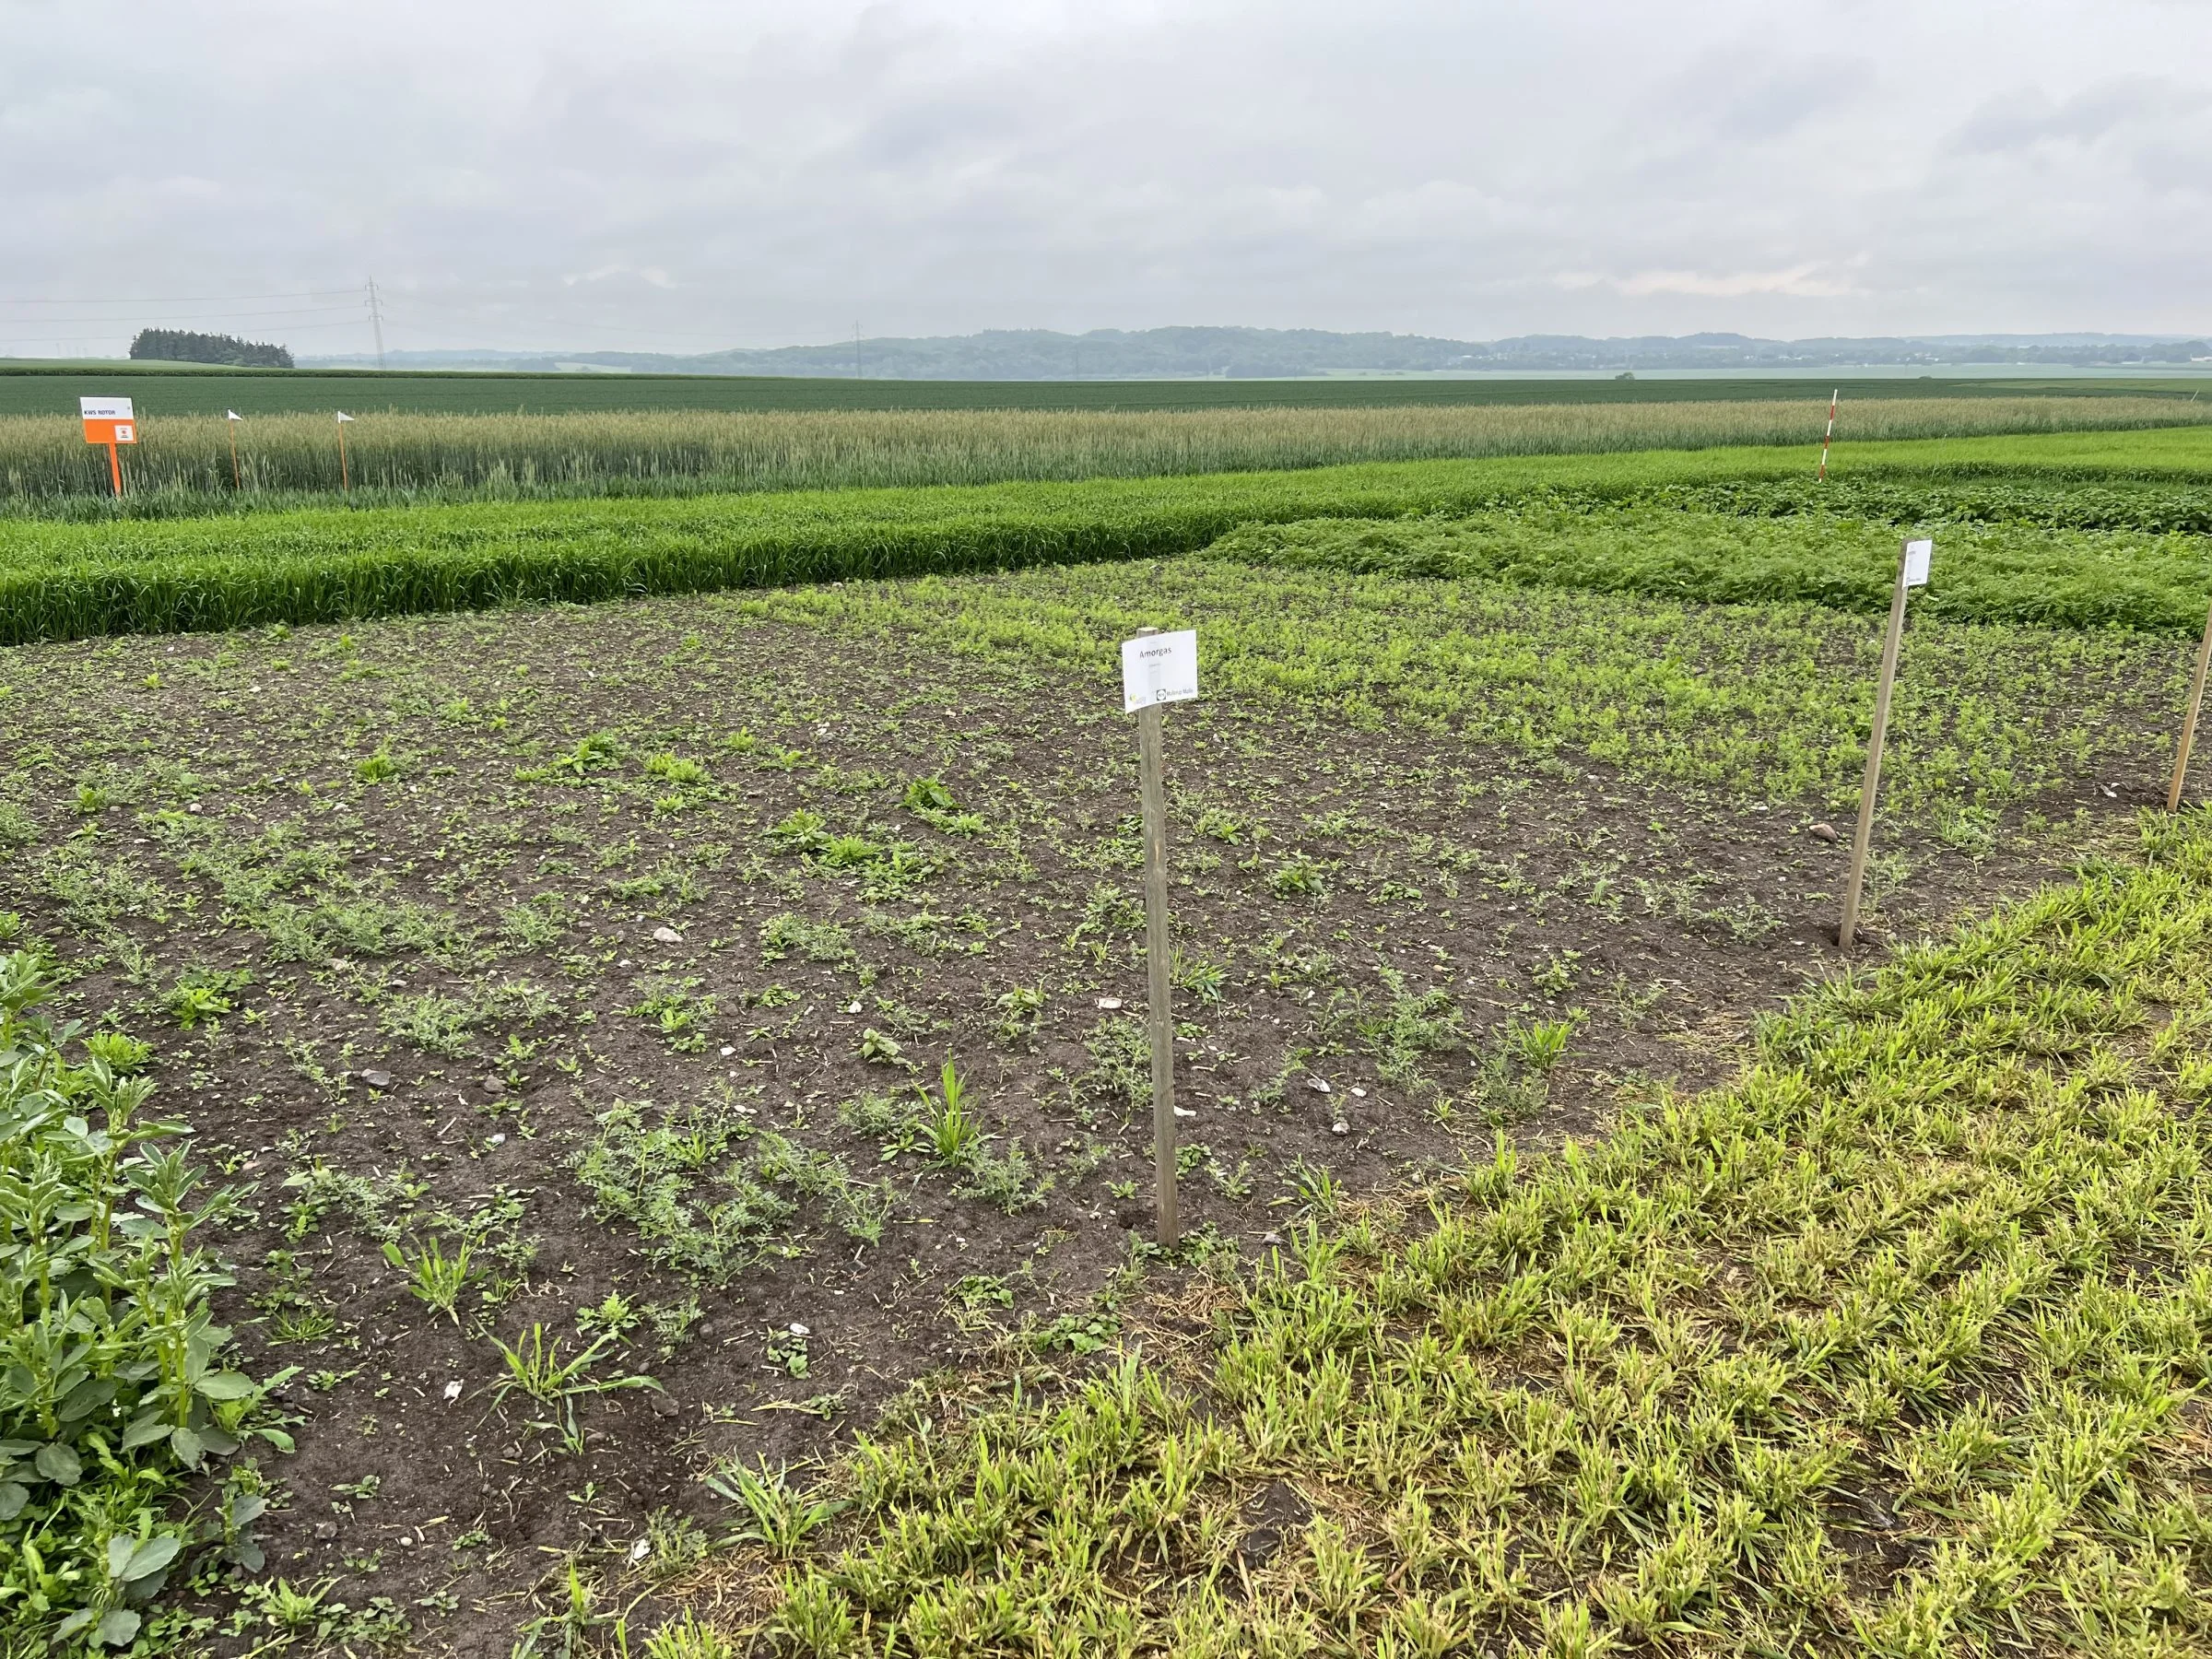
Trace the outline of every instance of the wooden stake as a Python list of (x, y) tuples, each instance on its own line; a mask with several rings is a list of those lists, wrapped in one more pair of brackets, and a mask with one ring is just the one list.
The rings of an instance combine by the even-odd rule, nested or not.
[(337, 425), (337, 436), (341, 465), (342, 492), (349, 494), (349, 473), (347, 465), (346, 445), (343, 430), (343, 420)]
[(236, 438), (236, 419), (226, 419), (226, 425), (229, 434), (234, 477), (234, 491), (243, 489)]
[[(1157, 1240), (1162, 1249), (1173, 1248), (1179, 1238), (1171, 942), (1168, 907), (1167, 818), (1164, 799), (1163, 708), (1158, 703), (1137, 711), (1145, 863), (1145, 900), (1147, 958), (1147, 1025), (1155, 1122), (1156, 1198)], [(1145, 627), (1141, 635), (1157, 631)]]
[(2206, 626), (2195, 665), (2185, 708), (2176, 759), (2171, 782), (2167, 807), (2169, 813), (2179, 809), (2207, 676), (2207, 667), (2212, 665), (2212, 609), (2208, 609)]
[(1905, 548), (1901, 547), (1888, 625), (1861, 797), (1839, 931), (1839, 944), (1845, 949), (1853, 947), (1869, 847), (1891, 695), (1900, 652), (1907, 596)]

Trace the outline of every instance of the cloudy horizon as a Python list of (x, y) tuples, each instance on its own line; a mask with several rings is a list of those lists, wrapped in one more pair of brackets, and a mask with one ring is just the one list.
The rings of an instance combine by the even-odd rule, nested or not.
[(1530, 16), (1501, 6), (1208, 3), (729, 6), (641, 0), (616, 17), (574, 0), (306, 12), (252, 0), (195, 0), (121, 20), (48, 0), (0, 0), (0, 164), (11, 231), (0, 269), (0, 355), (114, 354), (145, 324), (241, 333), (319, 357), (371, 347), (362, 283), (377, 278), (392, 349), (705, 350), (1032, 327), (1068, 331), (1201, 324), (1399, 332), (1478, 341), (1522, 334), (1841, 335), (2085, 332), (2196, 336), (2212, 325), (2195, 288), (2211, 243), (2200, 159), (2212, 148), (2212, 7), (2184, 0), (2033, 5), (1643, 7), (1577, 3)]

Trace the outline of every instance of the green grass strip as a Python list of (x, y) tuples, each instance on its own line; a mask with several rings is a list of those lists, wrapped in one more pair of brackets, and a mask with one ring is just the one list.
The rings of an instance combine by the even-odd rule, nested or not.
[[(0, 524), (0, 643), (109, 634), (210, 629), (500, 606), (1174, 554), (1204, 547), (1241, 523), (1465, 512), (1557, 491), (1617, 500), (1658, 488), (1794, 478), (1810, 470), (1814, 452), (1799, 447), (1373, 465), (1255, 474), (639, 500), (495, 504), (81, 524)], [(2032, 470), (2044, 478), (2212, 480), (2212, 430), (2170, 429), (2112, 435), (2076, 434), (1862, 445), (1852, 465), (1866, 472), (1952, 481)]]
[(1774, 1018), (1732, 1087), (1638, 1105), (1606, 1140), (1524, 1162), (1504, 1144), (1408, 1217), (1321, 1218), (1230, 1292), (1200, 1351), (1175, 1365), (1137, 1356), (1091, 1371), (1062, 1391), (924, 1396), (804, 1500), (768, 1477), (742, 1483), (775, 1606), (767, 1629), (780, 1653), (1534, 1654), (1600, 1653), (2183, 1655), (2212, 1644), (2212, 1521), (2197, 1406), (2212, 1360), (2212, 816), (2147, 820), (2141, 864), (2102, 865)]

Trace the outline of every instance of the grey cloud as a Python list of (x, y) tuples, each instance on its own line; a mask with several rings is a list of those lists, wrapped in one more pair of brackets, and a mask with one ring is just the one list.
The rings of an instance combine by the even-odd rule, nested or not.
[(2037, 90), (2022, 89), (1985, 103), (1958, 130), (1953, 147), (1965, 153), (2003, 153), (2048, 145), (2085, 146), (2094, 144), (2124, 129), (2150, 128), (2187, 120), (2212, 107), (2212, 91), (2164, 78), (2136, 75), (2090, 87), (2056, 100)]
[[(884, 333), (1227, 322), (1490, 335), (1533, 331), (1645, 333), (1710, 327), (1816, 334), (1947, 328), (2205, 328), (2188, 267), (2212, 256), (2212, 226), (2174, 207), (2194, 194), (2212, 78), (2212, 17), (2170, 5), (2031, 0), (1998, 32), (1976, 6), (1862, 0), (1847, 18), (1735, 0), (1671, 9), (1580, 0), (1547, 8), (1381, 0), (1355, 8), (1312, 0), (938, 0), (862, 6), (635, 0), (618, 12), (580, 0), (391, 1), (346, 12), (232, 0), (177, 0), (126, 35), (75, 7), (0, 0), (0, 198), (10, 230), (0, 295), (248, 293), (356, 283), (372, 270), (390, 293), (395, 344), (715, 346)], [(298, 349), (360, 348), (366, 333), (343, 316), (290, 335)], [(0, 352), (40, 338), (39, 309), (0, 303)], [(68, 326), (115, 349), (141, 314)], [(86, 123), (109, 137), (88, 158)]]
[(1659, 117), (1680, 133), (1712, 136), (1735, 144), (1756, 144), (1783, 137), (1831, 113), (1847, 111), (1879, 86), (1877, 67), (1865, 56), (1828, 53), (1796, 55), (1770, 48), (1759, 50), (1738, 45), (1706, 54), (1673, 77), (1655, 105)]

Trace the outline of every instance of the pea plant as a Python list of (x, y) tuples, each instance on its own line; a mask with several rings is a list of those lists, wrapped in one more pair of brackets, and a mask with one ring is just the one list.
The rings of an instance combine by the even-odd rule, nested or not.
[(145, 1060), (144, 1047), (107, 1032), (88, 1040), (80, 1063), (65, 1057), (78, 1028), (51, 1023), (39, 1010), (54, 990), (52, 966), (40, 949), (25, 947), (0, 957), (0, 1253), (8, 1288), (0, 1298), (0, 1602), (11, 1625), (97, 1648), (131, 1645), (180, 1559), (202, 1535), (173, 1512), (185, 1478), (238, 1452), (251, 1433), (288, 1450), (283, 1431), (251, 1421), (268, 1386), (223, 1365), (230, 1334), (213, 1321), (210, 1295), (231, 1280), (194, 1235), (225, 1204), (223, 1194), (205, 1193), (183, 1123), (148, 1113), (153, 1082), (130, 1068)]

